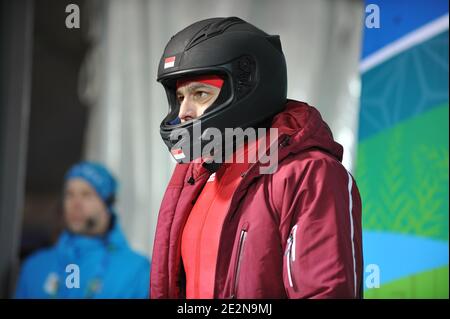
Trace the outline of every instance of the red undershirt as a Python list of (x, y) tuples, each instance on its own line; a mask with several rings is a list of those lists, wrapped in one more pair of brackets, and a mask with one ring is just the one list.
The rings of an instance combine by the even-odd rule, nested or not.
[(219, 242), (223, 223), (229, 208), (232, 196), (238, 185), (241, 179), (241, 174), (250, 167), (248, 163), (224, 163), (215, 174), (210, 176), (191, 211), (182, 234), (181, 253), (184, 267), (186, 274), (186, 299), (212, 299), (214, 295), (215, 274)]

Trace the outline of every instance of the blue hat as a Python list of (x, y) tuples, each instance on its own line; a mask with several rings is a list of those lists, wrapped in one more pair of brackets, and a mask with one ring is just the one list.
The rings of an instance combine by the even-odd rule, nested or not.
[(90, 184), (96, 191), (100, 198), (106, 203), (109, 208), (112, 205), (113, 199), (117, 190), (117, 183), (115, 179), (109, 171), (102, 165), (98, 163), (85, 161), (78, 163), (71, 167), (65, 176), (65, 183), (71, 179), (76, 178), (80, 178), (84, 180)]

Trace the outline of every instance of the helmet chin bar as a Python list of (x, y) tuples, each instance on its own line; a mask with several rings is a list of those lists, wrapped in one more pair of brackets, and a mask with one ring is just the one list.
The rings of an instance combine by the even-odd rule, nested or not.
[[(178, 163), (188, 163), (192, 161), (206, 163), (216, 163), (233, 162), (242, 163), (244, 160), (241, 146), (246, 142), (250, 143), (258, 139), (265, 138), (270, 131), (270, 138), (278, 137), (278, 130), (271, 127), (272, 118), (270, 117), (261, 122), (253, 127), (249, 127), (245, 129), (239, 128), (225, 128), (225, 132), (213, 127), (202, 129), (202, 120), (194, 120), (192, 127), (192, 132), (184, 128), (180, 128), (172, 131), (170, 138), (173, 143), (170, 150), (173, 157)], [(262, 141), (262, 150), (258, 150), (258, 156), (261, 155), (266, 146), (266, 141)], [(253, 153), (247, 160), (251, 161), (256, 159)], [(241, 150), (236, 153), (239, 148)]]
[(192, 135), (188, 129), (181, 128), (173, 130), (171, 136), (171, 141), (174, 143), (170, 151), (175, 160), (180, 163), (187, 163), (198, 160), (209, 163), (223, 163), (227, 157), (233, 153), (237, 145), (240, 145), (241, 140), (230, 139), (217, 128), (213, 128), (211, 127), (203, 130), (201, 126), (201, 120), (193, 120), (192, 129)]

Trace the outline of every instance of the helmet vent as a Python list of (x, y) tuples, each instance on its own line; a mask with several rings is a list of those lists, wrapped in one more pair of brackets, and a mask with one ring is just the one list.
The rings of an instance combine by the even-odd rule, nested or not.
[(222, 33), (228, 28), (235, 24), (244, 23), (242, 19), (235, 17), (228, 17), (230, 18), (225, 18), (218, 21), (209, 24), (203, 28), (196, 34), (194, 36), (187, 45), (185, 50), (187, 50), (209, 38), (213, 37)]

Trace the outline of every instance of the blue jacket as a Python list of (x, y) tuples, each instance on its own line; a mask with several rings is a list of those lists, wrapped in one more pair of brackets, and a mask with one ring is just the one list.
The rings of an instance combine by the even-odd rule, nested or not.
[(117, 223), (105, 237), (91, 237), (72, 234), (66, 231), (62, 233), (57, 243), (51, 248), (41, 250), (27, 258), (22, 267), (16, 291), (15, 298), (147, 298), (149, 294), (149, 283), (150, 265), (148, 259), (132, 251), (128, 245), (124, 236)]

